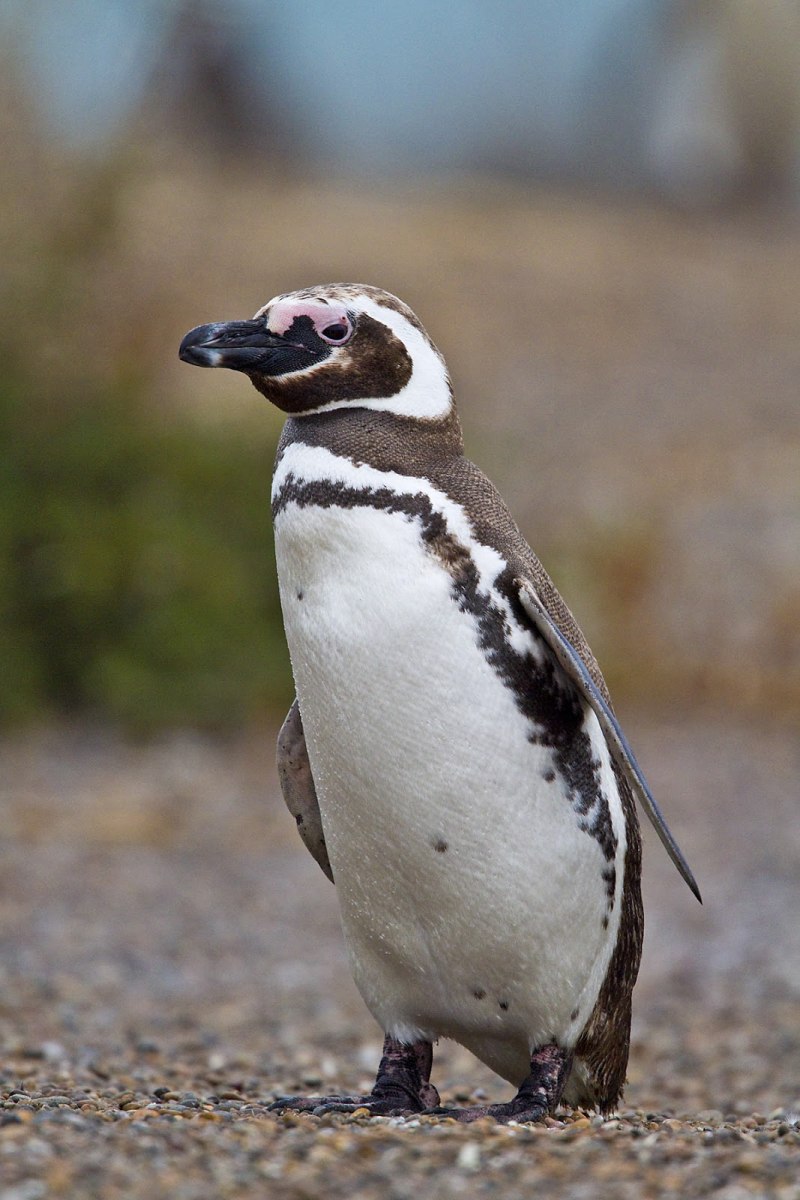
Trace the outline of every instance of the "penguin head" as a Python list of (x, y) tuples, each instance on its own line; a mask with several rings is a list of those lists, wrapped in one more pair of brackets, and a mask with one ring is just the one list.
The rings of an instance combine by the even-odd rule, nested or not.
[(252, 320), (208, 324), (196, 327), (185, 336), (178, 351), (182, 360), (195, 366), (232, 368), (246, 374), (258, 391), (283, 411), (299, 417), (349, 407), (382, 411), (422, 419), (445, 418), (452, 408), (452, 392), (444, 361), (413, 312), (395, 296), (368, 285), (332, 284), (276, 296), (260, 309)]

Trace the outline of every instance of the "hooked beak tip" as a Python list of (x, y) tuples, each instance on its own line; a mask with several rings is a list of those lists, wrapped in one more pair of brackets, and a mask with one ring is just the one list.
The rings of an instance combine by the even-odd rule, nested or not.
[(204, 367), (212, 367), (220, 365), (221, 353), (210, 345), (218, 335), (220, 326), (216, 324), (207, 324), (196, 327), (188, 332), (182, 340), (179, 349), (179, 356), (182, 361), (192, 365)]

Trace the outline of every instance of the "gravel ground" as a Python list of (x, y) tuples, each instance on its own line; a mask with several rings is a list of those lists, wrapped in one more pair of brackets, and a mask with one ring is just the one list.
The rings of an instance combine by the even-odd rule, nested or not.
[[(651, 836), (646, 836), (647, 943), (636, 1008), (627, 1100), (615, 1120), (568, 1110), (541, 1126), (458, 1125), (428, 1117), (408, 1122), (352, 1116), (274, 1116), (265, 1110), (273, 1095), (292, 1090), (353, 1090), (370, 1086), (381, 1038), (354, 989), (344, 962), (332, 888), (300, 846), (275, 791), (271, 729), (223, 745), (186, 735), (139, 747), (87, 730), (51, 730), (2, 742), (5, 836), (0, 848), (0, 1044), (0, 1200), (76, 1197), (200, 1200), (219, 1197), (434, 1197), (533, 1194), (572, 1197), (800, 1197), (800, 833), (797, 820), (798, 746), (791, 732), (700, 717), (626, 720), (640, 758), (699, 879), (707, 903), (698, 907)], [(441, 1045), (433, 1073), (445, 1102), (508, 1096), (508, 1088), (456, 1045)]]

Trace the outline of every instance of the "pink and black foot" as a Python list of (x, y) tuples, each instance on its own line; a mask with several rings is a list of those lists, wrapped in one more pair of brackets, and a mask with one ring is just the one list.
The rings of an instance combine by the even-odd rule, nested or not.
[(392, 1116), (409, 1116), (435, 1109), (439, 1102), (438, 1092), (430, 1082), (432, 1059), (432, 1044), (424, 1040), (411, 1044), (403, 1044), (387, 1035), (384, 1040), (383, 1053), (375, 1084), (370, 1094), (362, 1096), (292, 1097), (280, 1097), (269, 1107), (273, 1111), (309, 1112), (316, 1116), (332, 1112), (352, 1112), (360, 1108), (367, 1108), (371, 1115)]
[(439, 1107), (433, 1110), (433, 1115), (452, 1117), (460, 1122), (468, 1123), (488, 1116), (500, 1123), (514, 1122), (539, 1122), (552, 1113), (559, 1103), (572, 1064), (572, 1054), (552, 1043), (536, 1049), (531, 1056), (531, 1071), (521, 1085), (516, 1096), (509, 1102), (461, 1108)]

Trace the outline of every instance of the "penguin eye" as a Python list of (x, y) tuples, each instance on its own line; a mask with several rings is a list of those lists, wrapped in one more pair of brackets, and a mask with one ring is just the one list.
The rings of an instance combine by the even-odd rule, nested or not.
[(341, 345), (348, 341), (352, 333), (352, 326), (347, 320), (341, 320), (330, 324), (319, 331), (319, 336), (325, 341), (331, 344)]

